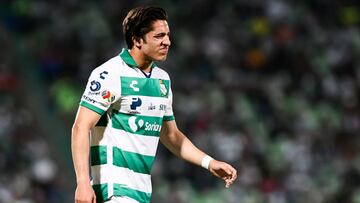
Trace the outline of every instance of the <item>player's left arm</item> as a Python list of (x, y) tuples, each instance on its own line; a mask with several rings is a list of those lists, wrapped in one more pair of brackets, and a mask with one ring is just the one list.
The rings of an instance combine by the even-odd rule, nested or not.
[(160, 140), (172, 153), (185, 160), (196, 165), (202, 166), (206, 168), (214, 175), (224, 180), (227, 188), (234, 182), (237, 177), (237, 171), (230, 164), (220, 161), (213, 159), (209, 159), (209, 156), (195, 146), (178, 128), (174, 119), (171, 121), (164, 121), (162, 127), (160, 136)]

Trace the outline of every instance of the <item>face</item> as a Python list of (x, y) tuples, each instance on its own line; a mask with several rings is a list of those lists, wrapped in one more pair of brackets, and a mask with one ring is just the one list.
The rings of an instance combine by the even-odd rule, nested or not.
[(153, 23), (152, 27), (153, 27), (152, 31), (148, 32), (144, 37), (145, 40), (142, 39), (138, 42), (141, 48), (141, 50), (147, 60), (156, 61), (163, 61), (166, 59), (171, 42), (170, 41), (170, 34), (169, 27), (167, 21), (163, 20), (158, 20)]

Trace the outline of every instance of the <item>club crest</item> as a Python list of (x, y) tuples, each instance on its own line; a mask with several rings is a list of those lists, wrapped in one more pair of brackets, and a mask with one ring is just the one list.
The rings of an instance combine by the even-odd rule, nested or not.
[(162, 81), (160, 78), (159, 83), (161, 94), (161, 96), (167, 96), (168, 92), (168, 91), (165, 84), (163, 80)]

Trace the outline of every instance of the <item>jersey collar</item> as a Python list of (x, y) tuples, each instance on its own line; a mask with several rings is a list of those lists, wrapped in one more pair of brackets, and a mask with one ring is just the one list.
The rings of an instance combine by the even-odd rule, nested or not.
[[(119, 55), (123, 60), (126, 64), (132, 68), (136, 68), (137, 66), (136, 62), (135, 61), (130, 54), (128, 50), (128, 49), (123, 48), (120, 54)], [(152, 61), (151, 67), (152, 69), (158, 66), (153, 62)]]

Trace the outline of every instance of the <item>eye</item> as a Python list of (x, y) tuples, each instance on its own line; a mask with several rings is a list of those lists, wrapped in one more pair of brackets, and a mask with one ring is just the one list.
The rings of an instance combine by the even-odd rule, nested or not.
[(164, 37), (166, 35), (162, 33), (160, 34), (158, 34), (154, 36), (156, 39), (160, 39)]

